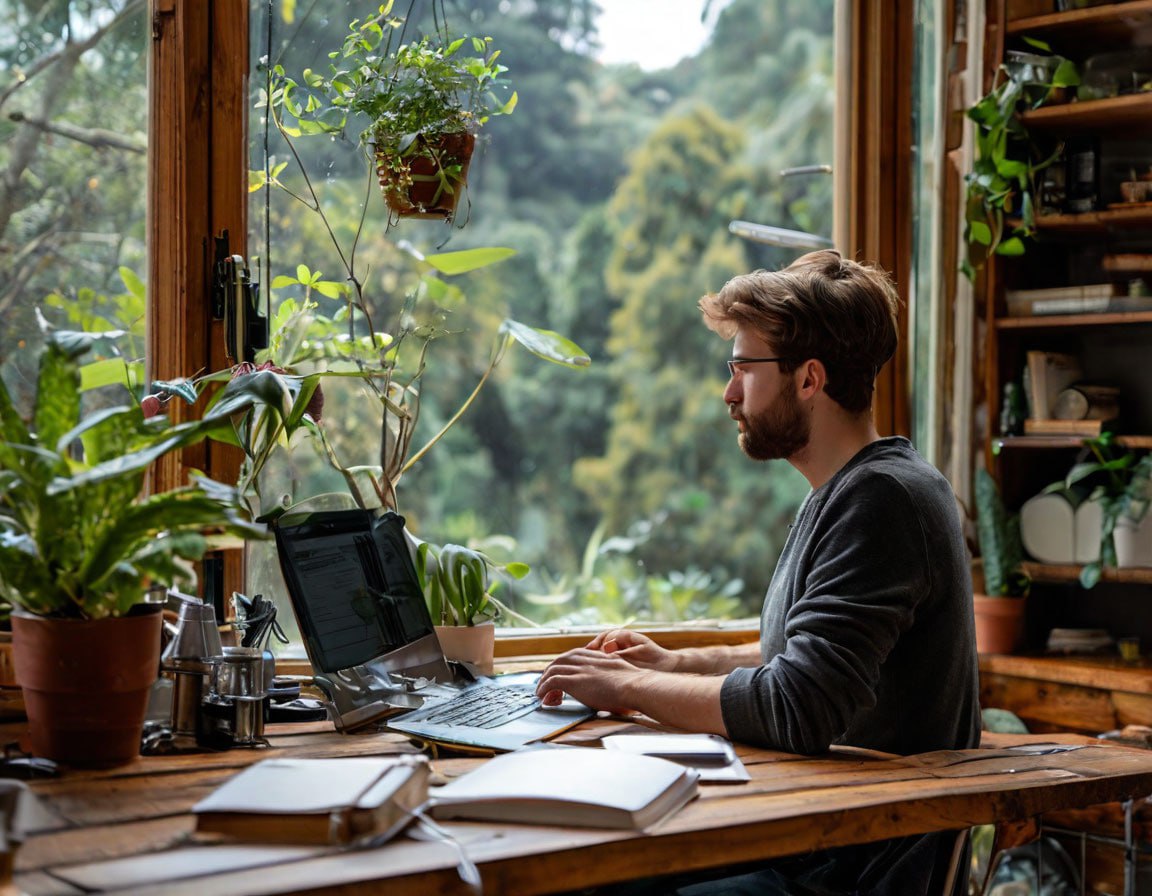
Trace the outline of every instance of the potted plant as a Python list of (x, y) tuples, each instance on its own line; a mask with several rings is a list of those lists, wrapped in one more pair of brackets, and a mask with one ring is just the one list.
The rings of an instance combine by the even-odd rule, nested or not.
[(1088, 489), (1088, 501), (1098, 501), (1101, 506), (1100, 552), (1097, 560), (1085, 564), (1080, 575), (1081, 586), (1090, 589), (1097, 584), (1105, 567), (1152, 565), (1152, 525), (1146, 521), (1152, 497), (1152, 453), (1139, 456), (1119, 443), (1112, 432), (1106, 431), (1098, 436), (1084, 441), (1086, 458), (1076, 463), (1061, 482), (1055, 483), (1048, 489)]
[[(359, 135), (360, 146), (373, 158), (386, 202), (395, 215), (452, 219), (466, 181), (477, 130), (493, 115), (510, 114), (518, 101), (515, 93), (502, 102), (494, 92), (506, 67), (497, 61), (500, 54), (489, 37), (449, 36), (445, 28), (439, 33), (404, 42), (405, 20), (391, 16), (392, 0), (379, 7), (378, 15), (365, 21), (353, 20), (341, 48), (330, 53), (329, 75), (306, 71), (301, 82), (287, 76), (280, 66), (273, 67), (269, 103), (275, 114), (283, 110), (291, 121), (277, 117), (277, 124), (289, 136), (311, 133), (344, 133), (351, 120), (366, 123)], [(437, 21), (445, 22), (442, 9)]]
[(1030, 580), (1022, 569), (1023, 555), (1018, 516), (1010, 515), (1005, 508), (994, 480), (987, 470), (981, 468), (976, 472), (975, 497), (977, 512), (977, 530), (981, 559), (974, 576), (974, 591), (973, 600), (977, 647), (979, 653), (1010, 653), (1018, 647), (1022, 637), (1025, 600), (1030, 589)]
[[(1030, 57), (999, 66), (993, 88), (965, 112), (975, 124), (975, 157), (972, 171), (966, 175), (965, 231), (968, 255), (961, 268), (970, 280), (991, 254), (1017, 256), (1024, 253), (1025, 239), (1034, 235), (1040, 175), (1061, 157), (1063, 146), (1042, 148), (1035, 143), (1020, 121), (1019, 111), (1038, 108), (1079, 83), (1078, 68), (1069, 60), (1058, 56)], [(1028, 38), (1033, 47), (1050, 52), (1047, 44)]]
[(509, 610), (492, 595), (503, 583), (492, 579), (491, 573), (497, 571), (518, 579), (523, 578), (529, 571), (529, 566), (519, 562), (497, 563), (488, 554), (457, 544), (434, 545), (417, 541), (415, 565), (441, 646), (447, 658), (472, 664), (483, 674), (491, 674), (493, 668), (495, 617)]
[(40, 357), (34, 406), (28, 420), (19, 413), (8, 386), (0, 378), (0, 597), (11, 605), (15, 668), (24, 694), (34, 754), (72, 764), (106, 766), (125, 763), (137, 755), (148, 694), (159, 668), (162, 605), (144, 603), (146, 589), (153, 584), (167, 586), (188, 580), (191, 562), (205, 553), (208, 532), (250, 536), (263, 533), (249, 519), (235, 488), (197, 475), (188, 486), (157, 494), (143, 494), (146, 469), (157, 457), (197, 441), (242, 406), (235, 402), (220, 408), (220, 416), (173, 425), (163, 416), (147, 416), (137, 402), (82, 412), (80, 357), (101, 334), (52, 332)]

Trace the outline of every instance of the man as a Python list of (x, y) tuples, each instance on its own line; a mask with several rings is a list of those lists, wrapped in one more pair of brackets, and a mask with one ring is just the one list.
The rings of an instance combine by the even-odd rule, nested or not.
[[(978, 745), (979, 722), (969, 563), (954, 497), (947, 481), (902, 438), (880, 438), (871, 410), (875, 377), (896, 350), (898, 297), (885, 273), (841, 258), (834, 250), (803, 256), (783, 271), (741, 275), (699, 303), (707, 326), (734, 344), (724, 399), (739, 428), (739, 445), (752, 460), (786, 459), (808, 479), (812, 489), (798, 511), (762, 607), (760, 644), (668, 651), (635, 631), (609, 631), (554, 661), (543, 674), (537, 693), (554, 704), (564, 692), (597, 709), (638, 711), (677, 728), (718, 733), (748, 744), (812, 755), (838, 743), (902, 754)], [(931, 835), (841, 849), (780, 862), (754, 876), (748, 892), (913, 895), (939, 888), (955, 836)], [(745, 892), (735, 887), (706, 888), (700, 892)]]

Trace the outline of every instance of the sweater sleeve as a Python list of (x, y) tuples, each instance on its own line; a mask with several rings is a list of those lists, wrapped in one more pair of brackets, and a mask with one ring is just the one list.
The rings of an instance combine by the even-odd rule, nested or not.
[(881, 665), (914, 618), (917, 604), (929, 592), (930, 574), (925, 536), (914, 501), (900, 481), (887, 473), (868, 471), (841, 484), (820, 509), (797, 567), (800, 579), (793, 587), (800, 593), (785, 617), (785, 649), (763, 666), (735, 670), (725, 679), (721, 695), (722, 716), (731, 738), (742, 742), (806, 754), (822, 752), (846, 732), (855, 716), (876, 706)]

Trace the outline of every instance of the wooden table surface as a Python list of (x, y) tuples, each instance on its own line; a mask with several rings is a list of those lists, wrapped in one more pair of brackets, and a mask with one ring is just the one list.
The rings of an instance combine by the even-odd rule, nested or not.
[[(1029, 818), (1054, 809), (1115, 801), (1152, 794), (1152, 753), (1074, 736), (1000, 736), (979, 749), (894, 757), (845, 750), (814, 758), (742, 747), (738, 750), (753, 779), (749, 784), (701, 784), (701, 797), (647, 833), (484, 823), (446, 823), (482, 871), (485, 894), (527, 894), (557, 892), (643, 876), (699, 869), (905, 834), (954, 829), (1001, 820)], [(413, 750), (402, 738), (391, 734), (338, 735), (329, 723), (269, 726), (271, 748), (142, 758), (130, 766), (106, 771), (64, 771), (60, 777), (29, 782), (38, 804), (38, 818), (16, 857), (17, 885), (28, 894), (84, 892), (67, 881), (82, 880), (88, 890), (174, 894), (280, 894), (338, 890), (343, 894), (378, 892), (385, 877), (389, 894), (464, 893), (453, 849), (442, 843), (417, 841), (404, 835), (380, 848), (356, 851), (282, 849), (271, 865), (223, 874), (163, 881), (182, 862), (201, 872), (209, 867), (204, 857), (220, 847), (197, 844), (190, 807), (238, 769), (267, 756), (354, 756)], [(600, 736), (636, 728), (634, 721), (592, 720), (560, 739), (594, 746)], [(447, 778), (463, 773), (483, 759), (441, 758), (433, 760), (434, 774)], [(1057, 740), (1077, 748), (1061, 752), (1027, 752)], [(126, 878), (121, 860), (137, 856)]]

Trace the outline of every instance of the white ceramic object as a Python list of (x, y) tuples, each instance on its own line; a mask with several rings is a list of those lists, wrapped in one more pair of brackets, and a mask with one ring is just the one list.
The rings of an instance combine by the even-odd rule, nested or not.
[(447, 659), (469, 663), (482, 675), (493, 675), (495, 628), (494, 623), (490, 621), (470, 626), (434, 626), (439, 641), (444, 654)]
[(1075, 510), (1075, 554), (1074, 561), (1079, 564), (1095, 563), (1100, 557), (1103, 516), (1102, 503), (1098, 500), (1086, 500)]
[(1052, 493), (1035, 495), (1022, 506), (1020, 518), (1021, 539), (1025, 549), (1030, 556), (1039, 562), (1053, 564), (1069, 564), (1076, 561), (1075, 514), (1072, 506), (1063, 495)]
[(1137, 567), (1152, 567), (1152, 513), (1148, 513), (1138, 525), (1130, 519), (1123, 516), (1118, 520), (1113, 534), (1115, 543), (1118, 567), (1124, 568)]

